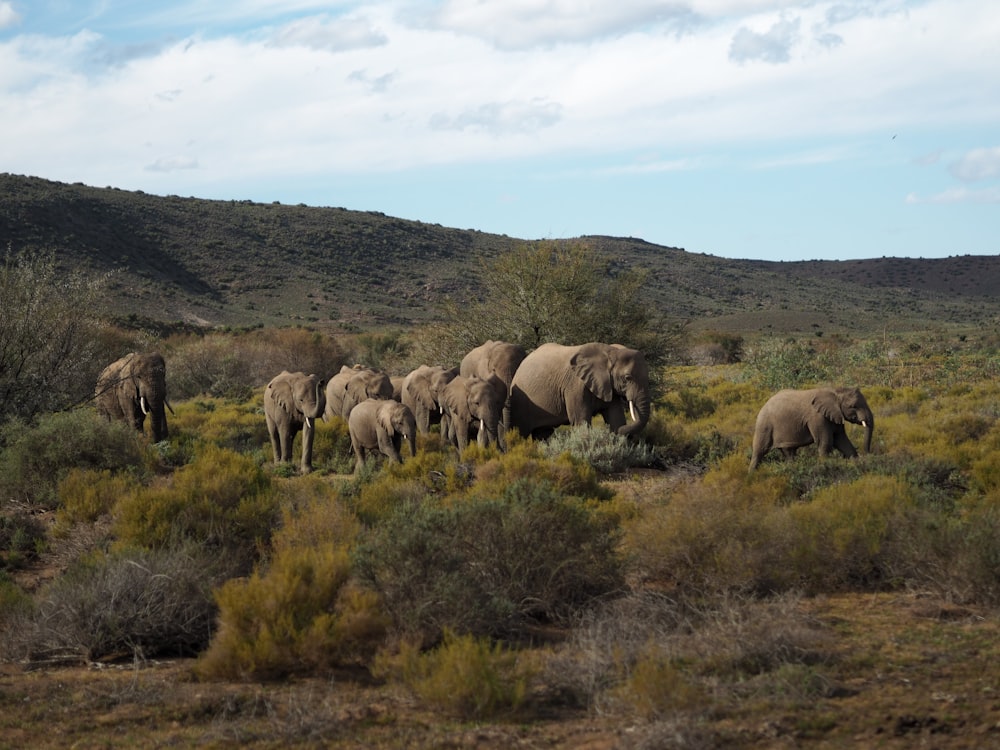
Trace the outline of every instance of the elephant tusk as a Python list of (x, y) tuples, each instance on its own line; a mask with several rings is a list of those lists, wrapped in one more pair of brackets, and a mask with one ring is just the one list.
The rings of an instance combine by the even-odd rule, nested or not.
[(635, 409), (634, 402), (630, 400), (629, 403), (629, 410), (632, 421), (638, 421)]
[(868, 421), (862, 420), (860, 424), (864, 427), (867, 427), (867, 422)]
[(482, 432), (486, 430), (485, 420), (481, 418), (479, 428)]
[(143, 414), (146, 415), (150, 412), (149, 411), (145, 397), (140, 397), (140, 407)]
[(311, 417), (306, 417), (305, 420), (305, 425), (308, 430), (310, 430), (314, 429), (314, 421)]
[(167, 409), (170, 411), (171, 415), (175, 415), (175, 413), (172, 407), (168, 401), (164, 400), (164, 404), (165, 404)]

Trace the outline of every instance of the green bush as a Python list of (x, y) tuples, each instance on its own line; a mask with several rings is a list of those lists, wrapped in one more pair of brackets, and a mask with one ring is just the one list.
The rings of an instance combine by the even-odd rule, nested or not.
[(77, 562), (40, 592), (36, 608), (25, 616), (11, 632), (5, 648), (6, 656), (13, 658), (91, 660), (121, 658), (144, 658), (156, 655), (192, 655), (205, 648), (212, 628), (216, 611), (211, 594), (212, 587), (233, 573), (222, 558), (194, 545), (157, 550), (126, 550)]
[(646, 443), (633, 441), (626, 437), (601, 428), (585, 426), (579, 426), (574, 428), (556, 431), (549, 440), (542, 444), (540, 448), (541, 455), (548, 458), (556, 458), (564, 453), (568, 453), (588, 463), (601, 474), (610, 474), (619, 473), (631, 467), (647, 467), (657, 465), (660, 461), (655, 453)]
[(142, 470), (149, 462), (150, 458), (134, 430), (122, 423), (101, 420), (89, 409), (46, 415), (33, 427), (18, 422), (8, 423), (0, 433), (0, 445), (5, 446), (0, 456), (0, 494), (5, 501), (36, 509), (54, 510), (57, 505), (59, 483), (71, 469), (106, 469), (111, 471)]
[(617, 589), (623, 584), (615, 550), (617, 537), (612, 523), (577, 499), (563, 494), (549, 480), (517, 479), (498, 496), (483, 496), (479, 487), (469, 499), (456, 499), (443, 506), (430, 502), (405, 504), (370, 532), (356, 551), (356, 565), (362, 580), (380, 593), (396, 628), (425, 642), (436, 642), (448, 628), (459, 634), (517, 636), (538, 621), (564, 620), (583, 604)]
[(111, 514), (117, 503), (121, 498), (137, 490), (141, 485), (136, 477), (128, 473), (114, 473), (107, 469), (75, 469), (70, 470), (58, 485), (59, 506), (56, 513), (56, 524), (54, 530), (57, 535), (62, 535), (75, 524), (96, 522), (102, 516)]
[(206, 446), (191, 463), (176, 470), (171, 477), (137, 489), (119, 500), (115, 531), (123, 546), (163, 548), (189, 540), (208, 547), (220, 548), (249, 564), (268, 548), (272, 531), (279, 518), (278, 504), (268, 476), (251, 458), (214, 446)]
[(45, 527), (38, 519), (31, 515), (19, 512), (0, 514), (0, 569), (15, 569), (23, 567), (30, 561), (37, 558), (39, 552), (46, 545)]

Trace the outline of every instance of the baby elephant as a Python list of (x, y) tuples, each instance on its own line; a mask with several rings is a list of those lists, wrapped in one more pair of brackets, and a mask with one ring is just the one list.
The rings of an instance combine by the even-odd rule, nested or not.
[(845, 421), (866, 427), (864, 448), (866, 453), (870, 452), (874, 421), (872, 413), (864, 397), (858, 388), (819, 388), (808, 390), (782, 390), (771, 397), (760, 410), (756, 422), (750, 466), (751, 472), (772, 448), (780, 449), (787, 459), (794, 456), (798, 448), (815, 443), (821, 456), (826, 456), (835, 448), (845, 457), (856, 457), (857, 451), (846, 434)]
[(348, 420), (349, 429), (352, 445), (356, 458), (356, 471), (363, 466), (368, 452), (380, 452), (394, 462), (401, 462), (400, 448), (404, 438), (409, 444), (411, 457), (416, 455), (416, 418), (408, 406), (394, 400), (377, 400), (371, 399), (358, 404), (351, 410)]

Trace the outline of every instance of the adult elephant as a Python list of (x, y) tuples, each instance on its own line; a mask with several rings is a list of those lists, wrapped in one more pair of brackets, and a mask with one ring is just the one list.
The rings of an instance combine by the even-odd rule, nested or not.
[(446, 438), (462, 453), (467, 446), (473, 430), (477, 430), (477, 442), (482, 446), (494, 445), (501, 447), (501, 420), (508, 393), (507, 387), (496, 373), (485, 379), (475, 376), (467, 377), (460, 375), (451, 380), (442, 392), (441, 403), (445, 414), (448, 431)]
[(391, 399), (393, 395), (393, 385), (388, 374), (371, 368), (364, 367), (357, 370), (347, 381), (340, 414), (346, 420), (354, 407), (361, 402), (370, 399), (380, 400)]
[(515, 372), (528, 354), (522, 346), (502, 341), (489, 340), (468, 352), (462, 360), (459, 367), (459, 374), (465, 377), (476, 376), (485, 380), (495, 374), (502, 380), (508, 392), (503, 408), (501, 421), (505, 432), (511, 426), (509, 392)]
[(275, 464), (291, 461), (294, 438), (300, 430), (303, 434), (302, 441), (301, 474), (309, 473), (312, 469), (312, 455), (316, 418), (325, 418), (326, 399), (324, 379), (314, 374), (283, 371), (269, 382), (264, 391), (264, 411), (273, 450)]
[(324, 418), (328, 420), (335, 416), (342, 416), (343, 405), (348, 382), (360, 369), (360, 365), (351, 366), (343, 365), (339, 372), (330, 377), (326, 385)]
[[(458, 375), (458, 368), (445, 368), (441, 366), (421, 365), (406, 376), (403, 382), (401, 392), (401, 403), (407, 406), (414, 414), (418, 431), (422, 434), (428, 434), (431, 425), (441, 423), (443, 415), (440, 404), (440, 395), (447, 384)], [(442, 432), (446, 432), (447, 426), (442, 424)]]
[(173, 411), (166, 399), (166, 368), (164, 358), (157, 352), (147, 353), (131, 353), (108, 365), (98, 376), (95, 392), (95, 402), (98, 413), (109, 420), (121, 420), (131, 425), (138, 431), (142, 433), (146, 416), (150, 416), (152, 436), (154, 443), (167, 439), (169, 433), (165, 409)]
[(378, 452), (399, 464), (402, 460), (400, 451), (403, 439), (408, 442), (411, 457), (416, 456), (416, 422), (413, 412), (405, 405), (392, 399), (364, 400), (352, 410), (348, 419), (349, 432), (353, 449), (356, 457), (356, 471), (362, 467), (369, 453)]
[(786, 458), (791, 458), (800, 447), (815, 443), (820, 455), (825, 456), (835, 449), (848, 458), (857, 456), (857, 450), (846, 434), (845, 423), (859, 424), (865, 428), (864, 452), (870, 452), (875, 419), (859, 388), (842, 387), (801, 390), (786, 389), (774, 394), (759, 411), (755, 424), (750, 471), (756, 468), (762, 458), (773, 448), (779, 449)]
[[(511, 386), (510, 397), (512, 425), (524, 436), (546, 438), (560, 425), (590, 424), (593, 417), (599, 413), (613, 432), (628, 436), (635, 435), (645, 427), (650, 417), (651, 405), (648, 368), (644, 356), (640, 351), (615, 344), (592, 342), (577, 346), (567, 346), (551, 343), (543, 344), (526, 356), (516, 371)], [(626, 404), (633, 421), (627, 424)]]

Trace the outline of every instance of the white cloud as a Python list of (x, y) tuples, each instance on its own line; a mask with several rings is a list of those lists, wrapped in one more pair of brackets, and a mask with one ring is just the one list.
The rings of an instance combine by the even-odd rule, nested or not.
[(21, 19), (21, 15), (16, 10), (10, 2), (0, 2), (0, 29), (12, 27), (20, 23)]
[(331, 18), (324, 16), (311, 16), (288, 23), (276, 30), (272, 37), (272, 43), (279, 47), (299, 45), (318, 50), (326, 50), (334, 52), (361, 48), (383, 46), (388, 41), (384, 33), (373, 26), (368, 20), (360, 18)]
[(799, 41), (800, 20), (797, 18), (792, 20), (784, 19), (773, 24), (767, 31), (758, 33), (742, 25), (733, 37), (729, 51), (729, 59), (740, 64), (753, 61), (761, 61), (771, 63), (784, 63), (789, 61), (792, 46)]
[(943, 205), (964, 203), (985, 204), (993, 204), (1000, 203), (1000, 188), (996, 187), (980, 190), (973, 190), (966, 188), (952, 188), (933, 195), (925, 196), (920, 196), (914, 193), (909, 194), (904, 201), (908, 204), (936, 204)]
[(966, 154), (949, 168), (950, 174), (963, 181), (970, 182), (1000, 177), (1000, 146), (991, 148), (981, 148), (971, 151)]
[(198, 159), (186, 156), (172, 156), (170, 157), (160, 157), (145, 167), (146, 170), (153, 172), (171, 172), (179, 170), (199, 169)]
[(430, 125), (433, 129), (462, 131), (467, 129), (482, 130), (496, 135), (506, 133), (528, 133), (557, 124), (560, 118), (560, 108), (558, 104), (542, 100), (526, 102), (515, 101), (487, 103), (461, 112), (454, 116), (438, 113), (431, 116)]

